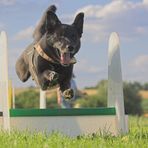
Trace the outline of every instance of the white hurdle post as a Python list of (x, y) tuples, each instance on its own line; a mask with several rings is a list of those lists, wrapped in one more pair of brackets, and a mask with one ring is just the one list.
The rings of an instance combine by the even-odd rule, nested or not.
[(4, 129), (9, 131), (10, 129), (10, 118), (9, 111), (8, 94), (8, 61), (7, 44), (7, 36), (5, 32), (3, 30), (0, 34), (0, 65), (1, 63), (0, 70), (0, 111), (2, 112), (3, 116), (3, 127)]
[(40, 104), (39, 102), (40, 106), (40, 109), (45, 109), (46, 107), (46, 91), (44, 91), (40, 89)]
[(120, 50), (120, 45), (118, 33), (114, 32), (110, 35), (109, 41), (108, 56), (108, 107), (115, 107), (116, 109), (117, 122), (120, 134), (124, 134), (127, 133), (126, 122), (125, 117), (124, 102), (123, 91), (122, 76), (121, 67)]

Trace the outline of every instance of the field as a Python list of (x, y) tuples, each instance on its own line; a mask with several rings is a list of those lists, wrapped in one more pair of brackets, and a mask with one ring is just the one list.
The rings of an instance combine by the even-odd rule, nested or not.
[(148, 91), (145, 91), (143, 90), (138, 93), (142, 96), (142, 105), (144, 112), (144, 114), (147, 118), (148, 116)]
[(139, 92), (142, 97), (142, 98), (147, 99), (148, 99), (148, 91), (141, 90), (140, 92)]
[(135, 117), (130, 117), (129, 119), (130, 123), (129, 126), (130, 130), (128, 134), (123, 136), (116, 137), (109, 135), (95, 135), (80, 136), (75, 138), (71, 138), (63, 135), (59, 133), (54, 133), (50, 134), (44, 133), (30, 133), (27, 131), (21, 133), (17, 131), (12, 131), (10, 134), (6, 132), (1, 131), (0, 134), (0, 147), (5, 148), (126, 148), (124, 147), (131, 148), (147, 148), (148, 144), (148, 118), (140, 117), (141, 118)]

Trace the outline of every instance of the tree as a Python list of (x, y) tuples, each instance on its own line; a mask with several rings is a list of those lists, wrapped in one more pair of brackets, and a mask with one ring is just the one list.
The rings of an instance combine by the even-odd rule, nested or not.
[(144, 90), (148, 90), (148, 83), (145, 83), (143, 87)]
[[(124, 83), (123, 88), (124, 93), (125, 111), (127, 114), (131, 114), (133, 115), (137, 114), (140, 115), (142, 114), (141, 97), (139, 94), (139, 89), (141, 88), (141, 84), (139, 83), (135, 83), (136, 82), (132, 83)], [(82, 97), (76, 101), (76, 104), (80, 104), (77, 106), (82, 107), (103, 107), (107, 106), (107, 82), (106, 80), (102, 80), (95, 86), (97, 87), (93, 87), (93, 89), (95, 88), (96, 89), (98, 93), (95, 95), (87, 95)]]
[(124, 92), (125, 108), (125, 112), (128, 114), (136, 115), (135, 114), (141, 115), (142, 113), (141, 99), (142, 99), (140, 95), (139, 94), (139, 89), (136, 88), (138, 87), (133, 84), (135, 83), (126, 83), (125, 81), (124, 86)]
[(106, 107), (107, 105), (107, 81), (105, 80), (103, 80), (99, 82), (95, 87), (89, 88), (87, 89), (96, 89), (97, 93), (96, 95), (85, 95), (77, 99), (77, 100), (74, 104), (74, 106), (85, 107)]

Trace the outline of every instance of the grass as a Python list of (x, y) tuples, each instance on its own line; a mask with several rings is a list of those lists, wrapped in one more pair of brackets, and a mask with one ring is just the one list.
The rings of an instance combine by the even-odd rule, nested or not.
[(71, 138), (63, 135), (59, 133), (54, 133), (50, 134), (44, 133), (31, 133), (27, 131), (23, 132), (13, 131), (10, 134), (6, 132), (2, 131), (0, 133), (0, 147), (3, 148), (126, 148), (124, 147), (131, 148), (147, 148), (148, 144), (148, 118), (140, 117), (141, 118), (135, 117), (131, 117), (129, 118), (130, 122), (129, 126), (130, 130), (128, 134), (122, 136), (116, 137), (109, 135), (95, 135), (80, 136), (75, 138)]

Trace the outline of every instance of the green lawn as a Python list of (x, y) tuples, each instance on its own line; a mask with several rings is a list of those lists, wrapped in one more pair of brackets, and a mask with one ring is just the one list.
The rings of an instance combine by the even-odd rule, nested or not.
[(68, 137), (58, 133), (54, 133), (49, 135), (45, 133), (44, 134), (40, 133), (32, 133), (32, 134), (26, 131), (27, 132), (20, 132), (14, 131), (9, 134), (6, 132), (1, 131), (0, 134), (0, 148), (147, 148), (148, 146), (148, 118), (140, 117), (141, 118), (133, 117), (128, 118), (130, 122), (129, 126), (130, 130), (128, 134), (123, 136), (115, 137), (108, 135), (100, 135), (102, 136), (96, 135), (92, 135), (84, 136), (73, 138)]

